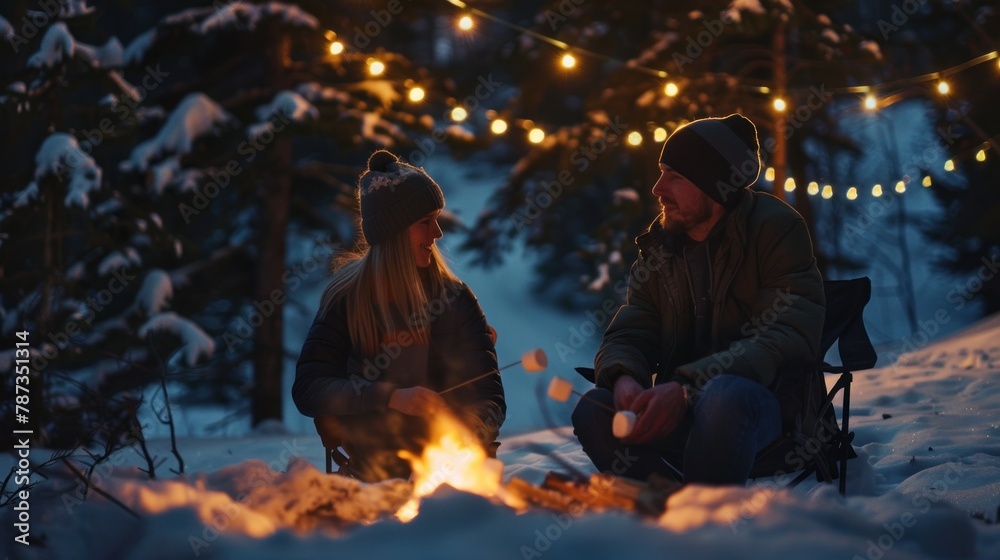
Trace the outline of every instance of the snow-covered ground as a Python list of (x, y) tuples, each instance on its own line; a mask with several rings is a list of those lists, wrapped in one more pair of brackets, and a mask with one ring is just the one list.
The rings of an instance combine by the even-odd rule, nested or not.
[[(795, 489), (777, 489), (775, 480), (757, 480), (742, 488), (687, 487), (670, 498), (665, 516), (652, 520), (623, 513), (558, 514), (538, 509), (521, 513), (485, 498), (445, 488), (423, 501), (420, 514), (408, 524), (389, 518), (346, 527), (329, 524), (329, 513), (366, 520), (399, 504), (407, 489), (396, 482), (364, 487), (322, 474), (322, 447), (309, 422), (288, 407), (285, 433), (244, 433), (235, 428), (214, 437), (199, 437), (199, 426), (223, 413), (217, 410), (178, 410), (185, 475), (169, 473), (176, 465), (166, 438), (149, 442), (153, 454), (163, 459), (154, 482), (137, 469), (146, 465), (134, 448), (120, 453), (96, 469), (95, 484), (137, 513), (138, 519), (93, 491), (85, 501), (78, 500), (80, 484), (63, 469), (48, 469), (50, 477), (32, 489), (30, 500), (31, 547), (14, 543), (14, 509), (0, 509), (8, 558), (252, 559), (278, 557), (311, 558), (385, 558), (402, 556), (422, 558), (735, 558), (1000, 558), (1000, 381), (1000, 316), (995, 316), (900, 357), (896, 364), (856, 374), (852, 398), (852, 425), (859, 456), (849, 464), (848, 498), (839, 497), (834, 487), (809, 481)], [(465, 266), (465, 255), (453, 253), (456, 271), (476, 290), (490, 322), (499, 330), (498, 353), (502, 364), (514, 361), (525, 351), (539, 346), (549, 353), (550, 369), (533, 376), (516, 367), (504, 372), (509, 408), (499, 456), (505, 464), (503, 481), (520, 478), (537, 485), (548, 471), (593, 471), (567, 425), (572, 403), (553, 403), (537, 396), (554, 374), (576, 381), (571, 367), (590, 363), (600, 335), (584, 338), (576, 353), (560, 358), (556, 344), (572, 345), (573, 330), (582, 330), (586, 316), (553, 311), (528, 296), (530, 262), (520, 255), (498, 270), (484, 271)], [(466, 177), (458, 167), (431, 164), (430, 172), (446, 189), (449, 207), (471, 223), (498, 177)], [(319, 298), (317, 286), (292, 295), (299, 303), (289, 308), (289, 348), (305, 333)], [(34, 449), (31, 456), (36, 463), (50, 458), (47, 451)], [(3, 455), (0, 470), (7, 473), (15, 458)]]
[[(670, 498), (665, 515), (658, 520), (617, 513), (556, 514), (542, 510), (521, 513), (479, 497), (445, 488), (424, 501), (419, 515), (407, 525), (391, 518), (344, 529), (323, 525), (324, 507), (357, 510), (363, 505), (376, 512), (401, 494), (398, 485), (343, 489), (322, 473), (322, 447), (314, 434), (252, 434), (239, 438), (184, 438), (179, 443), (188, 474), (177, 477), (165, 471), (176, 465), (165, 439), (152, 442), (153, 454), (166, 459), (155, 482), (136, 469), (144, 464), (134, 450), (125, 451), (97, 470), (96, 484), (138, 513), (138, 520), (97, 494), (78, 502), (79, 483), (57, 469), (31, 492), (31, 535), (41, 540), (29, 548), (4, 540), (14, 558), (209, 558), (216, 559), (370, 557), (468, 558), (590, 558), (594, 557), (677, 558), (1000, 558), (1000, 393), (1000, 315), (900, 359), (896, 365), (857, 374), (854, 385), (852, 415), (859, 457), (850, 463), (847, 499), (841, 498), (833, 486), (808, 482), (795, 489), (776, 489), (774, 480), (757, 480), (742, 488), (687, 487)], [(593, 472), (567, 427), (504, 438), (499, 457), (505, 464), (504, 481), (516, 477), (538, 484), (549, 470)], [(566, 419), (569, 404), (551, 407), (553, 418)], [(13, 510), (4, 508), (4, 527), (11, 527)], [(46, 451), (33, 450), (33, 460), (48, 458)], [(3, 470), (9, 468), (11, 457), (3, 457)]]

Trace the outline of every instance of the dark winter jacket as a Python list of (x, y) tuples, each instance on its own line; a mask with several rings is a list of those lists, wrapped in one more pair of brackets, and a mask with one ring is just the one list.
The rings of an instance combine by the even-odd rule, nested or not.
[[(302, 347), (292, 391), (294, 403), (303, 415), (311, 417), (324, 416), (353, 417), (385, 415), (392, 391), (413, 385), (399, 380), (398, 372), (410, 366), (427, 374), (425, 388), (440, 391), (471, 378), (498, 369), (495, 349), (483, 312), (471, 290), (463, 283), (448, 286), (429, 306), (431, 317), (427, 364), (397, 364), (385, 369), (385, 364), (401, 356), (399, 341), (382, 345), (380, 356), (362, 356), (349, 337), (345, 300), (336, 301), (328, 313), (318, 313)], [(507, 412), (500, 374), (496, 373), (442, 396), (460, 418), (478, 418), (484, 441), (494, 440)]]
[(824, 321), (825, 299), (822, 278), (817, 268), (806, 223), (798, 213), (782, 201), (765, 193), (747, 191), (739, 205), (725, 215), (711, 238), (711, 308), (710, 355), (694, 355), (694, 303), (679, 238), (663, 231), (658, 221), (636, 240), (640, 254), (630, 273), (627, 299), (608, 327), (595, 363), (597, 385), (610, 389), (621, 375), (630, 375), (649, 388), (655, 372), (657, 384), (675, 380), (698, 391), (711, 378), (721, 373), (741, 375), (773, 388), (781, 371), (794, 371), (794, 365), (815, 360)]

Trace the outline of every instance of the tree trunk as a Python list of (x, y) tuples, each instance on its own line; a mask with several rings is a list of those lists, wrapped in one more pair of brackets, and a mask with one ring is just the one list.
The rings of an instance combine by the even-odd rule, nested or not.
[[(257, 190), (259, 196), (260, 234), (260, 251), (255, 274), (254, 305), (262, 316), (261, 325), (255, 329), (252, 356), (254, 379), (251, 404), (251, 421), (254, 426), (267, 419), (283, 420), (283, 367), (284, 355), (283, 332), (283, 304), (286, 297), (282, 278), (285, 267), (286, 244), (291, 188), (292, 153), (290, 140), (275, 131), (275, 136), (267, 151), (264, 170), (259, 175)], [(282, 34), (277, 39), (274, 47), (268, 54), (269, 80), (277, 92), (282, 90), (290, 45), (289, 36)]]

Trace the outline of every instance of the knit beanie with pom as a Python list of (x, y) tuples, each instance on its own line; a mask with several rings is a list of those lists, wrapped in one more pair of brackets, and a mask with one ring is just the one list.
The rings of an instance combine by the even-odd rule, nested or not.
[(362, 231), (369, 245), (376, 245), (404, 230), (431, 212), (444, 208), (444, 198), (441, 188), (424, 170), (405, 163), (389, 151), (379, 149), (370, 156), (367, 170), (360, 178), (359, 193)]

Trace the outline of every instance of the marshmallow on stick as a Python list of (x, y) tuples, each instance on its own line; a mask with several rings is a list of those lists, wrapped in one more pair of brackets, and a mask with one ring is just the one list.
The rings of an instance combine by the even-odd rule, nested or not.
[(634, 428), (637, 418), (636, 414), (630, 411), (616, 411), (612, 408), (575, 391), (571, 383), (555, 375), (550, 382), (548, 389), (548, 396), (554, 400), (561, 402), (565, 402), (569, 399), (570, 395), (575, 393), (582, 398), (586, 399), (606, 409), (610, 412), (614, 412), (612, 427), (614, 436), (619, 438), (623, 438), (629, 435)]

